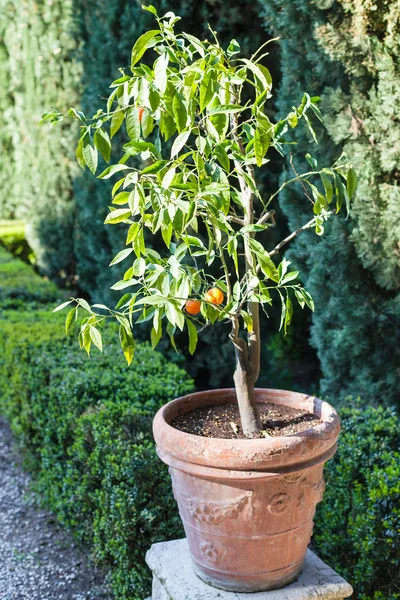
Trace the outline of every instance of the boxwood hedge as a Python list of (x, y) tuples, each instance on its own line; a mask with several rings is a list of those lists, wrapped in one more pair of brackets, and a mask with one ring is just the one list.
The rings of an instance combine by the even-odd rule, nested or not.
[[(181, 536), (182, 532), (171, 490), (167, 469), (156, 456), (151, 430), (152, 417), (158, 408), (168, 400), (193, 390), (193, 382), (179, 366), (167, 361), (147, 344), (138, 344), (133, 362), (129, 368), (120, 353), (117, 331), (111, 326), (105, 334), (108, 342), (103, 353), (93, 352), (90, 360), (80, 351), (75, 339), (65, 337), (63, 329), (63, 315), (51, 313), (52, 304), (43, 304), (39, 310), (39, 298), (42, 302), (59, 301), (59, 291), (20, 262), (4, 255), (0, 250), (0, 411), (8, 418), (25, 454), (27, 467), (35, 474), (36, 488), (45, 505), (84, 542), (91, 547), (96, 559), (109, 570), (116, 598), (142, 600), (149, 592), (149, 573), (144, 564), (144, 554), (153, 542)], [(5, 265), (7, 277), (3, 277)]]

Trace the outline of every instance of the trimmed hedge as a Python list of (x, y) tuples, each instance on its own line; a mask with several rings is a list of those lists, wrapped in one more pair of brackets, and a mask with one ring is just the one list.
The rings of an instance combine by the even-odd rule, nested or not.
[(0, 310), (9, 308), (12, 309), (23, 309), (28, 303), (30, 308), (36, 308), (47, 303), (55, 303), (64, 295), (53, 283), (46, 279), (40, 277), (33, 271), (31, 267), (21, 260), (14, 257), (4, 248), (0, 244)]
[(361, 600), (391, 600), (400, 599), (400, 418), (393, 408), (365, 406), (359, 400), (353, 404), (348, 399), (348, 407), (341, 409), (342, 429), (337, 453), (333, 460), (329, 461), (325, 470), (326, 490), (323, 501), (319, 506), (315, 520), (314, 539), (319, 555), (350, 581), (355, 590), (355, 597)]
[[(80, 351), (75, 339), (65, 337), (63, 329), (64, 315), (50, 313), (53, 305), (44, 305), (40, 311), (31, 308), (40, 302), (54, 302), (59, 291), (19, 261), (0, 250), (0, 410), (8, 419), (25, 453), (27, 466), (35, 474), (37, 490), (45, 505), (84, 542), (91, 548), (96, 559), (109, 570), (116, 599), (142, 600), (149, 592), (150, 575), (144, 564), (145, 552), (153, 542), (182, 536), (181, 527), (172, 493), (167, 469), (156, 456), (151, 430), (152, 418), (157, 409), (168, 400), (193, 390), (193, 383), (184, 371), (174, 364), (168, 362), (147, 344), (137, 345), (134, 362), (128, 368), (120, 352), (116, 328), (109, 326), (106, 335), (108, 343), (103, 353), (95, 352), (89, 359)], [(29, 311), (3, 309), (8, 307), (21, 308), (25, 302), (29, 302)], [(3, 277), (4, 267), (20, 275)], [(27, 285), (19, 285), (21, 272)]]

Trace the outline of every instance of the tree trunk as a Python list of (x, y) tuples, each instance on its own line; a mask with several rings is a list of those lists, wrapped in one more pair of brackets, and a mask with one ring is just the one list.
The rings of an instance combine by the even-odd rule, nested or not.
[(234, 377), (234, 381), (243, 432), (247, 437), (251, 438), (258, 437), (259, 433), (262, 429), (262, 424), (260, 419), (255, 397), (255, 384), (256, 380), (249, 367), (248, 352), (247, 345), (245, 341), (237, 336), (237, 330), (231, 336), (235, 348), (236, 366)]

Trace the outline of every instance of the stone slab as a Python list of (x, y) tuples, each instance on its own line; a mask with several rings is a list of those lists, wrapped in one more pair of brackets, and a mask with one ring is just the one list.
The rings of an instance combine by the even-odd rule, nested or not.
[(214, 588), (204, 583), (194, 574), (188, 549), (186, 539), (182, 539), (154, 544), (147, 553), (146, 558), (147, 563), (153, 573), (153, 590), (152, 600), (316, 600), (341, 600), (349, 597), (353, 594), (352, 586), (308, 549), (302, 572), (297, 581), (282, 589), (265, 592), (247, 593), (228, 592)]

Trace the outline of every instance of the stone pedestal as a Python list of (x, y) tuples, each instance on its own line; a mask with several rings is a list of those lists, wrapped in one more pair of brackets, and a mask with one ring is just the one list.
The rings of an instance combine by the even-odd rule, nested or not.
[(228, 592), (214, 588), (202, 582), (193, 572), (189, 553), (185, 539), (172, 541), (154, 544), (146, 554), (146, 561), (153, 574), (153, 581), (152, 598), (147, 600), (311, 600), (315, 599), (326, 600), (340, 600), (350, 597), (353, 592), (352, 587), (340, 576), (308, 549), (303, 569), (297, 581), (282, 589), (265, 592), (247, 593)]

